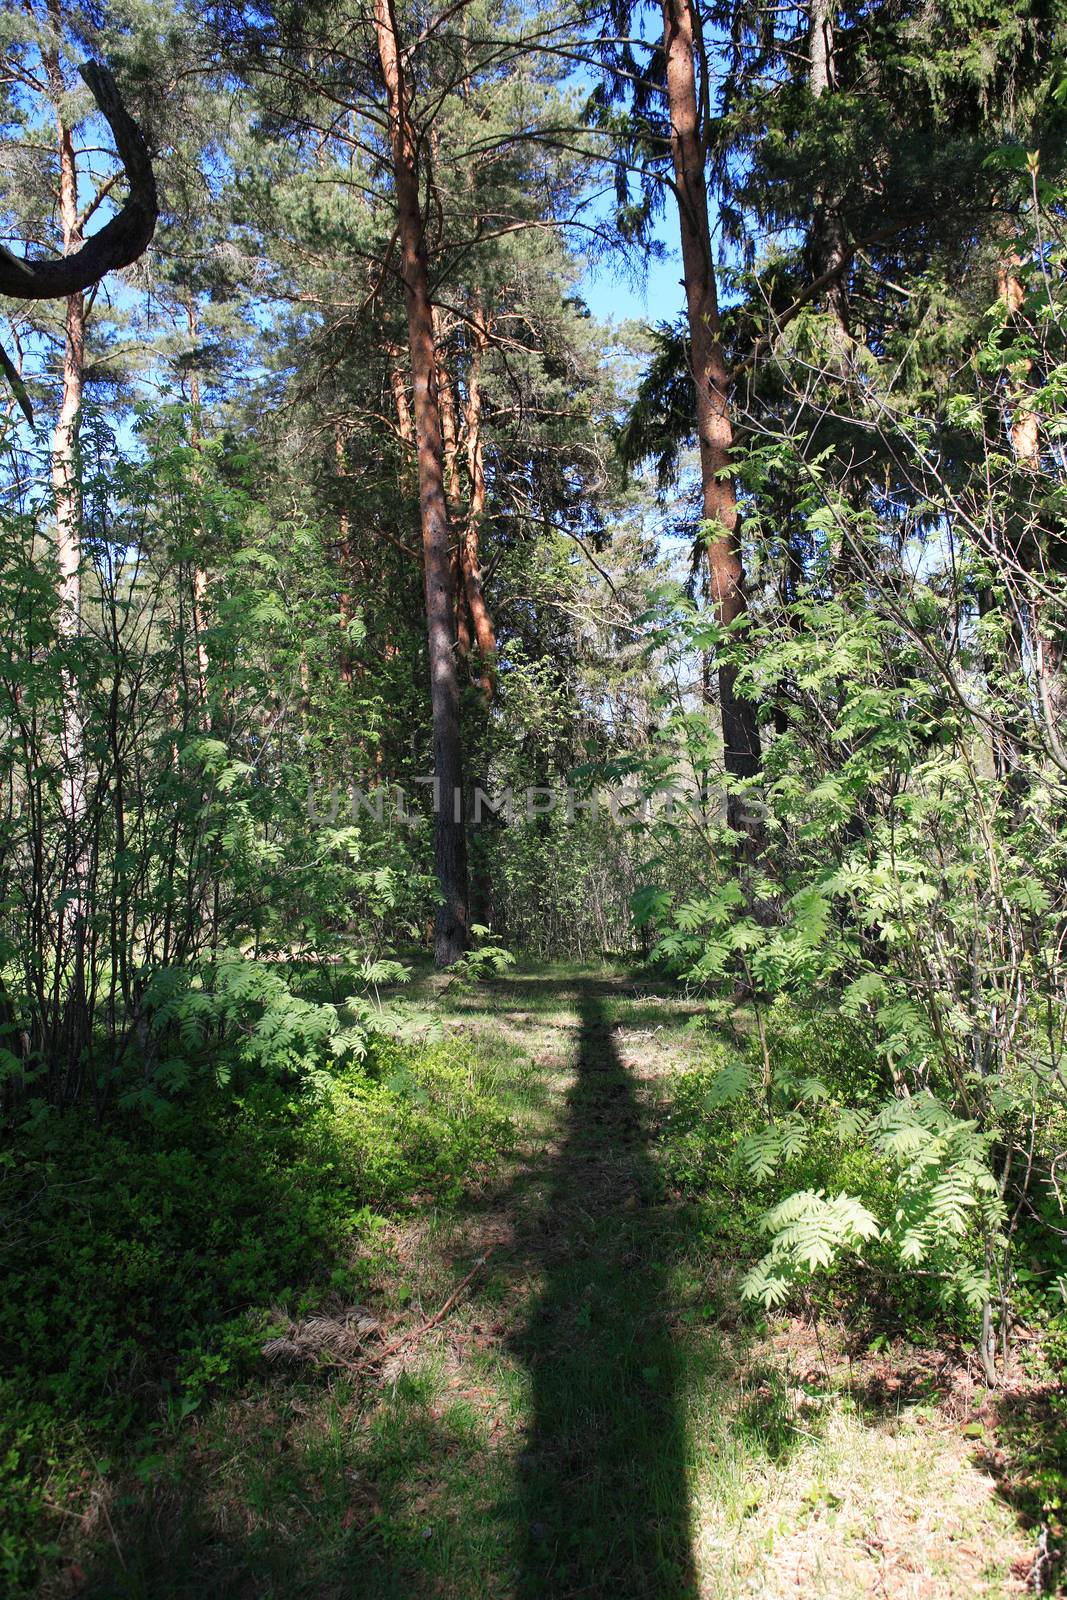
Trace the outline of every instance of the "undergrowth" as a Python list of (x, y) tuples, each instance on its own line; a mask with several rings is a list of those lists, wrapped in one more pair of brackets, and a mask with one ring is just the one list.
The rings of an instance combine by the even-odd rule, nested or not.
[[(763, 1040), (755, 1030), (708, 1041), (699, 1064), (675, 1079), (661, 1133), (662, 1171), (668, 1187), (695, 1206), (708, 1247), (740, 1268), (742, 1289), (754, 1283), (748, 1307), (758, 1322), (766, 1305), (845, 1328), (856, 1353), (890, 1353), (894, 1345), (966, 1352), (978, 1330), (975, 1304), (966, 1291), (966, 1268), (978, 1273), (983, 1258), (979, 1218), (965, 1212), (953, 1221), (950, 1252), (931, 1248), (922, 1262), (901, 1263), (900, 1239), (914, 1212), (915, 1170), (879, 1134), (877, 1109), (891, 1092), (883, 1060), (851, 1019), (828, 1013), (810, 1014), (781, 1001), (770, 1011)], [(1016, 1311), (1006, 1335), (1022, 1383), (1008, 1384), (995, 1407), (1001, 1448), (988, 1461), (1008, 1498), (1043, 1542), (1043, 1584), (1054, 1584), (1064, 1565), (1067, 1500), (1067, 1315), (1060, 1290), (1063, 1253), (1051, 1262), (1039, 1217), (1031, 1228), (1021, 1225), (1011, 1252)], [(843, 1204), (856, 1207), (876, 1224), (864, 1237), (819, 1236), (824, 1211)], [(776, 1267), (775, 1235), (783, 1223), (805, 1254), (769, 1296), (764, 1289)], [(943, 1181), (953, 1152), (933, 1149), (932, 1182)], [(830, 1235), (837, 1218), (831, 1214), (824, 1233)], [(905, 1154), (921, 1148), (913, 1137)]]
[(288, 1070), (258, 1077), (235, 1071), (224, 1093), (217, 1082), (195, 1081), (169, 1098), (119, 1093), (100, 1117), (86, 1107), (25, 1120), (10, 1130), (0, 1166), (0, 1366), (0, 1584), (11, 1594), (28, 1587), (54, 1546), (54, 1506), (71, 1486), (100, 1474), (115, 1459), (146, 1462), (207, 1395), (239, 1384), (262, 1366), (261, 1348), (275, 1321), (357, 1301), (384, 1260), (383, 1220), (416, 1201), (447, 1205), (496, 1161), (511, 1139), (508, 1121), (477, 1086), (471, 1048), (462, 1042), (401, 1041), (371, 1035), (361, 1060), (348, 1060), (308, 1079)]

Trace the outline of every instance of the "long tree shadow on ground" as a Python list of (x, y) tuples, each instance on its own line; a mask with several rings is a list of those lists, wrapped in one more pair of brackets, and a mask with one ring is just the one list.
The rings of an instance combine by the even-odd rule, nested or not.
[(520, 1231), (520, 1251), (542, 1282), (512, 1347), (529, 1374), (531, 1418), (517, 1473), (523, 1536), (518, 1593), (524, 1597), (612, 1596), (614, 1600), (688, 1600), (697, 1593), (691, 1551), (678, 1355), (669, 1325), (669, 1264), (656, 1210), (656, 1191), (644, 1116), (613, 1040), (608, 1014), (594, 984), (575, 988), (579, 1030), (576, 1078), (567, 1098), (563, 1128), (546, 1175), (540, 1209)]
[[(645, 1113), (617, 1050), (611, 1024), (624, 993), (616, 979), (571, 980), (568, 993), (547, 978), (499, 985), (502, 999), (532, 1011), (509, 1013), (521, 1028), (548, 1000), (554, 1017), (569, 1000), (577, 1012), (572, 1051), (564, 1027), (559, 1040), (576, 1076), (561, 1104), (553, 1074), (530, 1073), (538, 1127), (554, 1127), (550, 1148), (475, 1204), (507, 1239), (498, 1274), (514, 1294), (480, 1300), (481, 1278), (472, 1285), (472, 1331), (506, 1339), (509, 1359), (502, 1364), (527, 1422), (516, 1455), (507, 1432), (496, 1449), (459, 1398), (451, 1405), (432, 1361), (417, 1361), (380, 1392), (374, 1379), (329, 1403), (323, 1377), (272, 1371), (220, 1404), (219, 1416), (189, 1426), (182, 1451), (157, 1463), (147, 1481), (116, 1498), (75, 1590), (87, 1600), (245, 1600), (252, 1596), (409, 1600), (424, 1596), (508, 1595), (509, 1600), (697, 1600), (691, 1552), (680, 1353), (673, 1338), (671, 1270), (683, 1237), (678, 1216), (662, 1206)], [(460, 1350), (463, 1333), (445, 1325)]]

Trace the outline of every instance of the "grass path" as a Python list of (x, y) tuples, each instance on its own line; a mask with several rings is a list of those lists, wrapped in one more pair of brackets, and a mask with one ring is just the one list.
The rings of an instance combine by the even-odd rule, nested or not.
[(399, 1332), (425, 1327), (474, 1267), (476, 1273), (451, 1310), (419, 1337), (400, 1343), (372, 1378), (269, 1383), (198, 1418), (179, 1473), (116, 1541), (122, 1552), (84, 1592), (113, 1595), (365, 1597), (369, 1600), (565, 1600), (710, 1600), (735, 1596), (956, 1597), (1023, 1593), (1029, 1544), (962, 1436), (931, 1403), (866, 1407), (847, 1394), (805, 1330), (784, 1321), (757, 1336), (739, 1315), (731, 1262), (719, 1259), (697, 1213), (670, 1195), (657, 1170), (670, 1080), (694, 1048), (684, 1029), (690, 1007), (618, 972), (555, 968), (521, 973), (473, 992), (442, 991), (429, 979), (410, 1003), (474, 1035), (480, 1075), (517, 1123), (520, 1146), (502, 1174), (453, 1212), (418, 1211), (397, 1234), (378, 1297)]

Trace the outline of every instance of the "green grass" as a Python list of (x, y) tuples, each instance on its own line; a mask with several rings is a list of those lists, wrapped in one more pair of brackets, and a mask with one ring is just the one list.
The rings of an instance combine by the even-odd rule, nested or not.
[[(337, 1363), (290, 1369), (252, 1363), (185, 1417), (161, 1418), (103, 1458), (98, 1438), (68, 1433), (48, 1461), (36, 1461), (39, 1519), (53, 1531), (37, 1592), (113, 1600), (235, 1597), (495, 1600), (577, 1596), (677, 1600), (750, 1594), (1008, 1594), (1033, 1546), (969, 1440), (922, 1386), (890, 1406), (861, 1403), (832, 1329), (818, 1342), (806, 1326), (783, 1317), (764, 1326), (740, 1310), (735, 1291), (737, 1242), (714, 1204), (705, 1206), (671, 1177), (669, 1107), (674, 1083), (700, 1050), (684, 1026), (696, 1007), (667, 987), (617, 967), (547, 966), (471, 989), (423, 972), (398, 1002), (413, 1027), (446, 1025), (439, 1055), (466, 1063), (447, 1080), (516, 1129), (516, 1146), (469, 1176), (462, 1194), (416, 1190), (383, 1214), (358, 1290), (393, 1336), (428, 1323), (475, 1264), (484, 1262), (449, 1314), (376, 1365), (355, 1374)], [(314, 1312), (315, 1262), (309, 1262), (299, 1315)]]

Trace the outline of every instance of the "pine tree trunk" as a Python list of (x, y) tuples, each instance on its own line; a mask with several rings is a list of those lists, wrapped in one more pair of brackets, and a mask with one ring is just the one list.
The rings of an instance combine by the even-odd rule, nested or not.
[(390, 386), (397, 418), (397, 434), (403, 444), (410, 447), (414, 445), (414, 429), (404, 376), (400, 363), (405, 353), (399, 345), (389, 342), (383, 347), (390, 360), (389, 376)]
[(447, 502), (455, 512), (460, 496), (459, 442), (455, 398), (448, 366), (441, 321), (437, 308), (433, 308), (433, 323), (436, 365), (436, 375), (442, 431), (444, 477)]
[(376, 36), (381, 67), (386, 87), (413, 389), (430, 674), (435, 789), (434, 826), (435, 862), (441, 898), (435, 928), (435, 961), (447, 967), (462, 955), (469, 942), (469, 922), (466, 845), (462, 815), (463, 774), (459, 684), (454, 651), (454, 594), (450, 560), (450, 541), (444, 482), (444, 452), (440, 409), (437, 395), (433, 320), (418, 179), (416, 145), (408, 114), (407, 97), (392, 0), (375, 0)]
[[(454, 526), (460, 511), (459, 435), (455, 399), (449, 370), (440, 317), (435, 306), (433, 318), (437, 388), (441, 417), (445, 490), (450, 526)], [(454, 624), (457, 658), (463, 669), (467, 668), (472, 649), (470, 621), (463, 578), (462, 541), (450, 550), (451, 576), (454, 599)]]
[[(691, 369), (695, 391), (704, 519), (708, 535), (709, 591), (719, 624), (726, 628), (748, 610), (735, 488), (730, 469), (733, 432), (728, 393), (728, 377), (719, 334), (720, 323), (711, 242), (694, 58), (694, 20), (689, 0), (663, 0), (664, 38), (667, 94), (691, 348)], [(759, 770), (760, 738), (755, 704), (737, 696), (735, 666), (721, 664), (717, 672), (726, 772), (736, 777), (751, 777)], [(739, 808), (731, 807), (731, 821), (736, 822)]]
[(495, 686), (496, 642), (495, 626), (483, 593), (479, 549), (479, 536), (486, 503), (486, 484), (481, 420), (482, 410), (481, 371), (485, 351), (488, 346), (488, 325), (477, 306), (473, 318), (475, 341), (468, 379), (468, 396), (465, 416), (467, 461), (470, 480), (470, 506), (461, 548), (462, 569), (468, 609), (473, 624), (481, 662), (480, 684), (487, 703), (492, 700)]
[(467, 601), (463, 578), (461, 548), (457, 547), (451, 554), (452, 577), (455, 599), (455, 628), (458, 661), (463, 664), (464, 670), (468, 667), (473, 645)]

